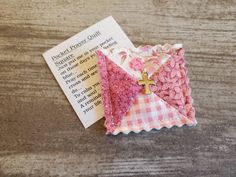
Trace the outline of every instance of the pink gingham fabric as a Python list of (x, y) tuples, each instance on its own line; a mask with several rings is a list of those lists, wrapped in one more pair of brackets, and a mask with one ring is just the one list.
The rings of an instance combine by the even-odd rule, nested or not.
[[(196, 125), (195, 111), (192, 105), (193, 101), (190, 95), (191, 94), (191, 90), (189, 86), (189, 80), (187, 76), (187, 70), (185, 66), (184, 53), (182, 46), (178, 45), (170, 45), (168, 44), (163, 46), (159, 45), (153, 46), (147, 46), (131, 49), (122, 49), (110, 51), (104, 50), (96, 52), (98, 59), (98, 63), (100, 76), (101, 90), (104, 108), (105, 118), (105, 126), (107, 129), (107, 133), (115, 135), (121, 132), (127, 134), (132, 131), (137, 133), (143, 130), (148, 131), (155, 129), (159, 130), (164, 127), (169, 128), (173, 126)], [(144, 87), (137, 84), (143, 71), (147, 72), (150, 79), (154, 80), (156, 86), (151, 86), (152, 94), (148, 95), (144, 94)]]
[(141, 93), (136, 99), (131, 107), (129, 111), (121, 120), (121, 122), (119, 126), (118, 125), (112, 134), (116, 135), (121, 132), (127, 134), (132, 131), (136, 133), (138, 133), (143, 130), (148, 131), (155, 129), (159, 130), (163, 127), (171, 128), (172, 126), (176, 126), (180, 127), (186, 124), (190, 126), (194, 123), (191, 121), (186, 117), (180, 114), (175, 108), (170, 106), (167, 102), (164, 101), (153, 93), (149, 95), (148, 95)]

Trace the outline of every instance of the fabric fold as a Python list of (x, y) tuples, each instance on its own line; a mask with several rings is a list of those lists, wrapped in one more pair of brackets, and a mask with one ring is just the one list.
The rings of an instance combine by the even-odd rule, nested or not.
[[(101, 91), (104, 108), (105, 120), (105, 126), (107, 129), (107, 133), (116, 135), (121, 132), (127, 134), (132, 131), (137, 133), (143, 130), (148, 131), (155, 129), (159, 130), (164, 127), (170, 128), (171, 127), (176, 126), (180, 127), (184, 125), (192, 126), (197, 124), (195, 117), (195, 110), (193, 107), (193, 100), (191, 97), (191, 90), (189, 86), (189, 80), (187, 76), (187, 68), (185, 67), (184, 50), (181, 45), (171, 45), (167, 44), (163, 46), (159, 45), (153, 46), (145, 46), (137, 48), (127, 49), (122, 49), (110, 51), (106, 51), (98, 50), (96, 53), (98, 60), (100, 79)], [(143, 94), (144, 86), (138, 84), (142, 72), (147, 72), (150, 79), (154, 81), (155, 86), (151, 86), (152, 94)]]
[(97, 51), (96, 54), (98, 58), (98, 62), (100, 77), (101, 91), (105, 114), (105, 126), (107, 129), (107, 133), (112, 133), (114, 130), (120, 123), (121, 118), (128, 112), (131, 105), (135, 98), (142, 89), (142, 87), (137, 84), (137, 80), (133, 78), (128, 74), (121, 68), (112, 61), (107, 58), (101, 51)]

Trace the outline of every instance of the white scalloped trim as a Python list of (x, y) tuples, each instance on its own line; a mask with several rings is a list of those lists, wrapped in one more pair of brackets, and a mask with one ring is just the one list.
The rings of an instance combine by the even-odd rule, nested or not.
[(140, 133), (140, 132), (144, 131), (148, 132), (152, 130), (161, 130), (163, 128), (167, 128), (169, 129), (175, 126), (180, 128), (181, 127), (185, 125), (192, 127), (192, 126), (196, 126), (197, 124), (196, 120), (195, 122), (191, 123), (193, 124), (188, 124), (182, 123), (184, 124), (177, 124), (179, 125), (175, 124), (171, 124), (159, 127), (152, 128), (148, 127), (141, 130), (130, 130), (124, 131), (126, 130), (114, 132), (113, 131), (112, 135), (117, 135), (121, 133), (126, 134), (126, 135), (132, 132), (136, 133)]

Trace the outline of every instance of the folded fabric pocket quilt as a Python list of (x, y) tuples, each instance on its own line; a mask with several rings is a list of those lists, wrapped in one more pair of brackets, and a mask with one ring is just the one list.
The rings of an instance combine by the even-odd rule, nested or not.
[(185, 66), (184, 51), (181, 44), (169, 45), (171, 44), (164, 44), (166, 45), (146, 46), (131, 49), (123, 48), (110, 50), (98, 50), (96, 53), (98, 60), (98, 64), (100, 76), (100, 81), (102, 97), (104, 107), (105, 121), (105, 125), (108, 134), (113, 134), (115, 135), (121, 132), (127, 134), (132, 131), (137, 133), (143, 130), (148, 131), (155, 129), (159, 130), (164, 127), (169, 128), (173, 126), (196, 125), (195, 111), (192, 105), (193, 100), (190, 95), (191, 91), (189, 84), (189, 80), (187, 76), (187, 71)]

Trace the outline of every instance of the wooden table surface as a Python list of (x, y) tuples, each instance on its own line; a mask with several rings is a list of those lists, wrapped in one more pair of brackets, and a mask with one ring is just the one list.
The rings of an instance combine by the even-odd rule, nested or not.
[[(21, 1), (15, 0), (0, 0), (0, 177), (50, 176), (54, 177), (93, 176), (161, 176), (236, 177), (236, 0), (231, 0), (158, 0), (136, 1), (128, 0), (124, 1), (94, 0), (50, 0)], [(189, 127), (165, 129), (137, 134), (132, 133), (128, 135), (106, 136), (102, 120), (85, 130), (73, 110), (48, 67), (41, 54), (52, 47), (109, 15), (113, 16), (121, 26), (136, 46), (143, 44), (183, 43), (185, 47), (190, 79), (198, 123), (196, 127)]]

